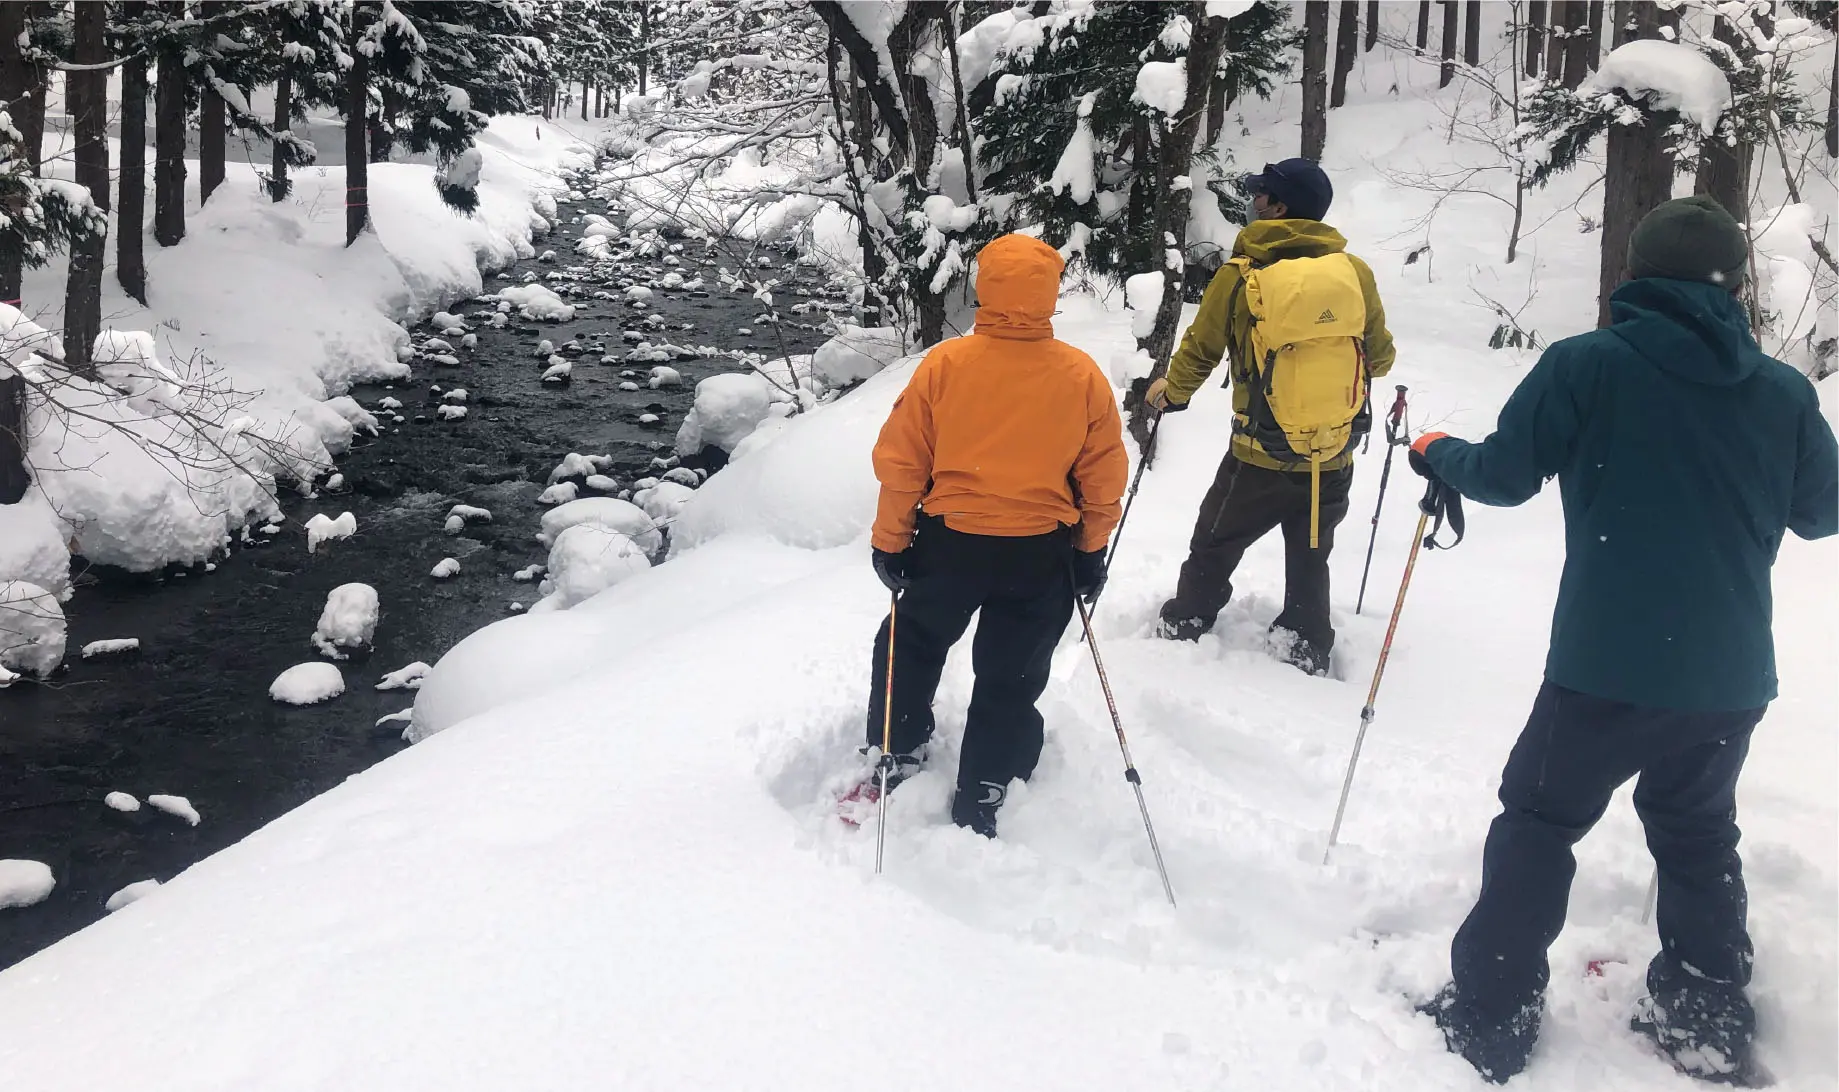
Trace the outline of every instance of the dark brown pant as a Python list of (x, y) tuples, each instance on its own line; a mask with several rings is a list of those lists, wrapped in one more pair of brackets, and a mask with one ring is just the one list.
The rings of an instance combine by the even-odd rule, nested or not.
[(1284, 608), (1272, 625), (1297, 635), (1296, 660), (1309, 670), (1325, 670), (1335, 637), (1329, 614), (1330, 579), (1328, 562), (1336, 526), (1346, 517), (1353, 468), (1321, 474), (1318, 547), (1310, 548), (1312, 499), (1310, 473), (1272, 470), (1243, 463), (1228, 452), (1200, 508), (1187, 559), (1181, 567), (1176, 595), (1161, 608), (1162, 619), (1174, 633), (1197, 636), (1211, 626), (1232, 595), (1231, 577), (1247, 548), (1275, 528), (1282, 528), (1286, 554)]

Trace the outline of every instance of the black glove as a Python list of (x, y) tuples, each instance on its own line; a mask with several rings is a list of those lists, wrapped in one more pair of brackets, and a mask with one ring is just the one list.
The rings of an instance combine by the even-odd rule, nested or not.
[(898, 594), (908, 589), (912, 582), (908, 569), (909, 551), (894, 552), (872, 549), (872, 561), (874, 570), (879, 580), (890, 592)]
[(1427, 457), (1427, 452), (1431, 445), (1440, 440), (1447, 438), (1447, 434), (1439, 432), (1425, 433), (1410, 445), (1408, 462), (1411, 469), (1419, 475), (1434, 483), (1442, 483)]
[(1094, 603), (1103, 589), (1107, 580), (1107, 563), (1106, 552), (1103, 548), (1093, 551), (1075, 551), (1072, 559), (1073, 588), (1075, 595), (1083, 599), (1089, 607)]

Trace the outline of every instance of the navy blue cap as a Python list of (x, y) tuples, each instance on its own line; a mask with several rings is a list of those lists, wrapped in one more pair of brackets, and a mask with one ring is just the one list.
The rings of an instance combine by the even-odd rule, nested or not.
[(1261, 173), (1248, 175), (1245, 180), (1246, 187), (1253, 193), (1262, 193), (1286, 206), (1290, 218), (1320, 220), (1326, 216), (1333, 197), (1333, 190), (1329, 179), (1316, 162), (1302, 158), (1292, 158), (1273, 164), (1266, 164)]

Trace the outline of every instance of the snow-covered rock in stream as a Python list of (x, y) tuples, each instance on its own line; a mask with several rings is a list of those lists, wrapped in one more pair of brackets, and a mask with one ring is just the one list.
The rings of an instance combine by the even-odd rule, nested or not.
[(572, 371), (572, 363), (563, 359), (561, 362), (549, 365), (541, 376), (541, 382), (545, 383), (558, 384), (569, 381)]
[(108, 898), (105, 904), (105, 910), (111, 914), (151, 894), (161, 886), (159, 880), (150, 878), (128, 884), (118, 890)]
[(429, 318), (430, 325), (444, 332), (459, 330), (462, 334), (466, 327), (464, 320), (459, 316), (450, 312), (438, 311)]
[(314, 661), (296, 665), (281, 673), (271, 685), (269, 692), (271, 699), (285, 704), (300, 705), (314, 704), (335, 698), (344, 692), (345, 686), (341, 672), (334, 664), (323, 661)]
[(326, 542), (348, 538), (356, 533), (357, 527), (355, 516), (348, 511), (335, 518), (331, 518), (322, 513), (316, 514), (305, 523), (308, 554), (316, 553), (319, 546)]
[(493, 519), (492, 513), (488, 510), (480, 507), (463, 504), (455, 504), (449, 511), (449, 518), (457, 517), (468, 523), (491, 523)]
[(579, 525), (591, 525), (622, 533), (633, 539), (647, 553), (654, 553), (662, 546), (662, 538), (652, 519), (637, 505), (610, 497), (591, 497), (573, 501), (544, 513), (538, 538), (547, 545), (553, 545), (565, 529)]
[(468, 407), (461, 405), (444, 404), (437, 407), (436, 412), (438, 417), (443, 421), (453, 422), (465, 419), (468, 415)]
[(461, 570), (461, 564), (456, 558), (447, 557), (438, 562), (431, 570), (430, 575), (433, 579), (440, 580), (449, 579), (459, 574)]
[(387, 674), (373, 688), (380, 691), (400, 689), (419, 689), (421, 681), (431, 669), (430, 665), (422, 661), (417, 661)]
[(111, 791), (104, 797), (104, 805), (113, 810), (126, 813), (137, 812), (141, 807), (141, 802), (134, 796), (128, 793), (119, 791)]
[(600, 493), (612, 493), (617, 491), (620, 487), (617, 480), (609, 476), (601, 474), (593, 474), (586, 477), (583, 484), (589, 490)]
[(24, 581), (14, 580), (0, 584), (0, 667), (18, 674), (43, 678), (55, 671), (63, 661), (67, 638), (66, 619), (57, 597), (41, 586)]
[(363, 407), (352, 397), (345, 395), (327, 400), (324, 405), (344, 419), (355, 432), (361, 432), (374, 436), (379, 434), (380, 426), (377, 418)]
[(625, 290), (625, 297), (631, 301), (645, 301), (653, 298), (653, 292), (651, 288), (641, 285), (633, 285)]
[(580, 489), (574, 481), (562, 481), (547, 487), (537, 498), (537, 503), (544, 505), (565, 505), (576, 500)]
[(670, 481), (661, 481), (649, 488), (635, 492), (632, 499), (649, 516), (661, 523), (674, 520), (694, 495), (694, 490), (684, 485)]
[(564, 302), (553, 290), (538, 284), (527, 284), (503, 288), (498, 294), (501, 299), (512, 304), (524, 318), (533, 320), (559, 322), (572, 321), (576, 313), (576, 306)]
[(348, 583), (334, 588), (329, 594), (312, 639), (313, 645), (324, 655), (334, 659), (346, 659), (345, 649), (365, 647), (371, 643), (378, 620), (379, 598), (375, 588), (363, 583)]
[(0, 909), (30, 907), (49, 897), (56, 885), (55, 878), (49, 866), (39, 861), (16, 859), (0, 859)]
[(163, 794), (152, 794), (147, 797), (147, 803), (155, 809), (183, 820), (192, 826), (197, 826), (201, 821), (201, 815), (186, 797)]
[(697, 383), (693, 407), (679, 426), (675, 448), (679, 456), (695, 455), (707, 447), (716, 447), (729, 452), (769, 416), (775, 393), (772, 384), (763, 376), (753, 373), (727, 373), (707, 378)]
[(651, 369), (649, 382), (649, 386), (653, 389), (682, 386), (683, 376), (677, 369), (666, 366), (658, 366)]
[(547, 595), (529, 609), (533, 612), (565, 610), (650, 567), (646, 552), (634, 538), (595, 523), (581, 523), (562, 530), (551, 547), (548, 564)]
[(452, 403), (465, 403), (469, 397), (469, 392), (463, 388), (455, 388), (443, 392), (440, 397), (442, 401)]
[(812, 357), (812, 371), (829, 386), (840, 387), (866, 378), (878, 372), (901, 357), (905, 350), (899, 330), (891, 327), (867, 328), (845, 324), (839, 334), (817, 348)]
[(136, 638), (119, 638), (93, 641), (84, 645), (80, 653), (84, 659), (140, 650), (140, 640)]

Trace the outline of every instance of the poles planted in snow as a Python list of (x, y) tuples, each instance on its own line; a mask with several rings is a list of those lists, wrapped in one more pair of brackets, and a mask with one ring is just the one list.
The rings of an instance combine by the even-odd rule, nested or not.
[(895, 764), (891, 749), (891, 723), (892, 717), (898, 592), (890, 592), (890, 601), (886, 681), (884, 700), (884, 725), (881, 756), (877, 765), (879, 784), (875, 871), (878, 876), (882, 872), (886, 826), (887, 804), (890, 788), (888, 781)]

